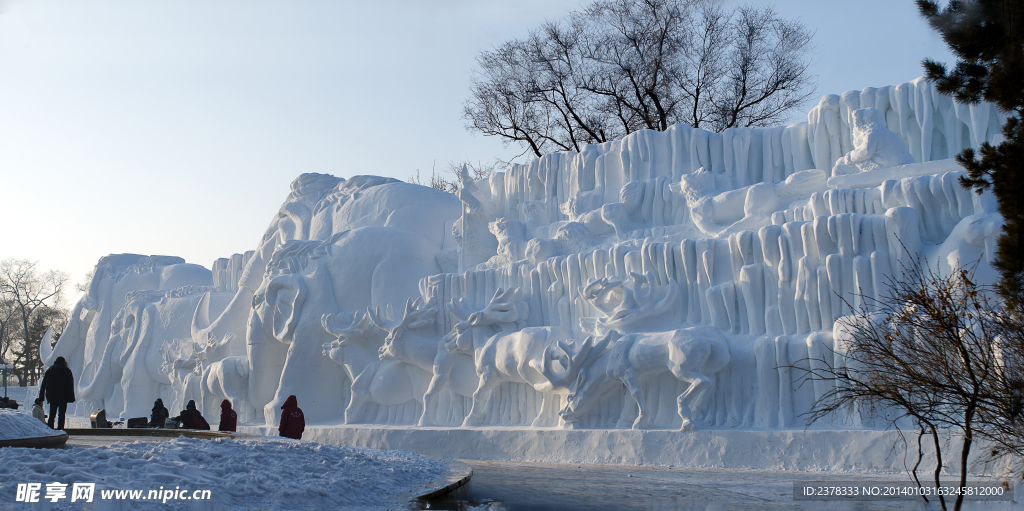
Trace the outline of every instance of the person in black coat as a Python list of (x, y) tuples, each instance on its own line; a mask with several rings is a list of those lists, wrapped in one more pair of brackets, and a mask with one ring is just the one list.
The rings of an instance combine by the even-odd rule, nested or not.
[(163, 428), (167, 419), (169, 418), (169, 410), (163, 405), (162, 399), (157, 398), (152, 409), (152, 413), (150, 427)]
[(75, 403), (74, 387), (75, 387), (73, 375), (64, 357), (57, 357), (53, 365), (45, 371), (39, 390), (39, 395), (45, 396), (46, 400), (50, 405), (50, 411), (47, 424), (50, 428), (54, 428), (54, 420), (57, 419), (57, 429), (64, 430), (65, 424), (65, 415), (68, 403)]
[(198, 410), (194, 400), (190, 400), (187, 404), (186, 410), (183, 410), (179, 416), (173, 418), (171, 419), (181, 423), (183, 428), (187, 429), (210, 430), (210, 425)]

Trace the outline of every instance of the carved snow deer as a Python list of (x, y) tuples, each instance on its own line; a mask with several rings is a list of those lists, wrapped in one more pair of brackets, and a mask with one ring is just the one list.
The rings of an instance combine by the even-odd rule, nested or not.
[(471, 358), (467, 355), (449, 353), (431, 327), (435, 326), (436, 309), (432, 300), (424, 303), (418, 298), (415, 302), (408, 301), (402, 318), (398, 320), (384, 316), (379, 308), (369, 311), (369, 317), (376, 326), (388, 332), (384, 343), (379, 350), (379, 358), (383, 361), (392, 360), (408, 363), (424, 371), (427, 377), (433, 376), (423, 398), (423, 411), (418, 421), (418, 426), (431, 426), (438, 412), (438, 392), (443, 388), (450, 390), (453, 394), (470, 398), (477, 386), (478, 381)]
[[(522, 299), (522, 291), (518, 288), (504, 290), (499, 288), (483, 310), (471, 311), (462, 299), (453, 300), (446, 308), (460, 321), (444, 339), (446, 350), (452, 353), (468, 353), (472, 355), (479, 381), (473, 396), (471, 409), (462, 426), (479, 426), (487, 412), (493, 392), (501, 382), (525, 383), (542, 394), (541, 411), (530, 426), (537, 427), (549, 423), (549, 400), (559, 391), (565, 391), (574, 369), (571, 365), (572, 357), (566, 358), (561, 371), (555, 372), (548, 366), (549, 348), (561, 342), (571, 352), (577, 351), (567, 347), (572, 343), (571, 333), (559, 327), (535, 327), (521, 328), (528, 315), (528, 306)], [(435, 381), (444, 375), (434, 374)]]
[(642, 329), (646, 331), (665, 329), (670, 324), (678, 324), (676, 318), (678, 291), (678, 285), (671, 279), (665, 284), (659, 286), (652, 272), (641, 274), (630, 272), (628, 279), (617, 277), (593, 279), (580, 291), (580, 296), (605, 317), (598, 318), (580, 318), (580, 326), (583, 331), (592, 335), (603, 335), (613, 330), (632, 332)]
[(345, 411), (345, 423), (355, 423), (363, 419), (367, 406), (371, 403), (387, 406), (403, 404), (412, 401), (422, 402), (427, 376), (418, 368), (397, 360), (379, 360), (378, 346), (386, 331), (375, 326), (367, 313), (355, 312), (351, 318), (344, 314), (327, 314), (322, 316), (321, 321), (323, 328), (338, 339), (323, 345), (324, 353), (343, 367), (351, 381), (351, 399)]
[(668, 371), (680, 380), (691, 384), (677, 399), (677, 411), (682, 420), (681, 429), (694, 429), (691, 407), (701, 404), (703, 397), (714, 388), (713, 375), (725, 367), (730, 359), (729, 347), (722, 333), (713, 327), (698, 326), (672, 331), (621, 335), (613, 329), (601, 340), (612, 344), (587, 367), (581, 368), (575, 381), (570, 387), (565, 406), (559, 415), (569, 425), (578, 420), (607, 388), (609, 384), (624, 384), (639, 408), (638, 415), (632, 425), (633, 429), (643, 428), (649, 418), (643, 388), (639, 383), (639, 377)]

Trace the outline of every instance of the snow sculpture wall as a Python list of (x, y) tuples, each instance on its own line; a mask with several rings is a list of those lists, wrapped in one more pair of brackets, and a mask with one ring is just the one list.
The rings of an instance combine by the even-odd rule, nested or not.
[[(274, 424), (285, 396), (296, 394), (309, 421), (456, 427), (495, 426), (673, 429), (686, 428), (786, 428), (802, 426), (799, 415), (828, 390), (819, 382), (800, 386), (793, 364), (814, 364), (832, 352), (835, 321), (884, 292), (884, 280), (912, 257), (924, 257), (944, 272), (963, 262), (980, 260), (979, 276), (991, 281), (993, 245), (1001, 224), (991, 196), (967, 192), (956, 182), (961, 170), (949, 157), (964, 147), (997, 141), (1001, 116), (991, 105), (959, 106), (921, 79), (903, 85), (825, 96), (803, 122), (773, 129), (730, 129), (720, 135), (679, 125), (664, 132), (643, 131), (575, 153), (556, 153), (475, 182), (467, 177), (459, 197), (377, 176), (301, 175), (255, 251), (216, 261), (212, 278), (172, 292), (155, 284), (102, 292), (108, 270), (101, 271), (57, 348), (83, 376), (80, 389), (92, 402), (131, 414), (156, 394), (176, 404), (195, 397), (210, 414), (221, 399), (231, 399), (246, 421)], [(872, 427), (870, 420), (837, 418), (833, 427)], [(141, 331), (140, 318), (162, 318), (163, 331)], [(145, 288), (165, 291), (118, 297)]]
[(187, 290), (206, 290), (189, 286), (208, 286), (212, 283), (211, 272), (200, 266), (186, 263), (178, 257), (119, 254), (100, 258), (88, 291), (73, 308), (70, 320), (58, 343), (43, 361), (48, 366), (59, 356), (64, 356), (76, 377), (78, 402), (74, 405), (78, 414), (86, 415), (98, 407), (107, 407), (110, 417), (146, 415), (157, 396), (152, 382), (162, 382), (163, 378), (157, 369), (159, 350), (163, 342), (168, 340), (164, 329), (187, 332), (187, 323), (195, 308), (187, 306), (161, 318), (150, 306), (161, 297), (160, 293), (172, 290), (175, 297)]

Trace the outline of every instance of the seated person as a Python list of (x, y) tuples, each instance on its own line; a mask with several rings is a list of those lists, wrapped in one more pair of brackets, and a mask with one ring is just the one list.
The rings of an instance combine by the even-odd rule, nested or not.
[(171, 419), (181, 423), (182, 428), (187, 429), (210, 430), (210, 426), (197, 409), (194, 400), (190, 400), (187, 405), (186, 410), (183, 410), (179, 416), (173, 418)]
[(32, 415), (44, 423), (46, 423), (46, 416), (43, 407), (44, 400), (41, 396), (35, 399), (34, 404), (32, 410)]
[(163, 428), (166, 420), (169, 416), (169, 412), (162, 402), (162, 399), (158, 398), (155, 402), (152, 411), (150, 427)]

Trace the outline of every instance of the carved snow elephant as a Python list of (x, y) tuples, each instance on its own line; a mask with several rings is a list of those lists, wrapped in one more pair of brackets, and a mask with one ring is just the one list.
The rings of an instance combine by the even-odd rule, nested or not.
[(122, 405), (123, 397), (120, 386), (121, 374), (111, 369), (111, 363), (117, 364), (119, 356), (113, 357), (110, 342), (115, 318), (125, 305), (127, 296), (134, 292), (153, 290), (165, 291), (185, 286), (207, 286), (212, 284), (212, 273), (199, 265), (185, 263), (180, 257), (158, 256), (146, 256), (135, 254), (112, 254), (100, 259), (86, 295), (75, 305), (68, 325), (53, 349), (43, 361), (48, 367), (59, 355), (65, 358), (76, 377), (78, 397), (77, 413), (88, 414), (95, 408), (106, 407), (109, 411)]
[(171, 340), (188, 336), (188, 319), (207, 290), (205, 286), (189, 286), (168, 291), (139, 291), (128, 294), (125, 304), (114, 318), (111, 335), (103, 356), (105, 367), (95, 375), (80, 382), (83, 397), (104, 393), (105, 407), (112, 416), (136, 417), (149, 415), (154, 401), (161, 396), (161, 385), (170, 385), (171, 381), (166, 373), (160, 369), (164, 361), (159, 348)]
[[(321, 174), (304, 174), (292, 183), (292, 192), (271, 223), (259, 246), (247, 263), (240, 279), (237, 293), (219, 316), (197, 313), (193, 326), (193, 340), (200, 344), (217, 341), (234, 332), (240, 340), (244, 331), (246, 340), (239, 353), (232, 347), (232, 354), (246, 353), (250, 364), (249, 396), (250, 404), (258, 410), (268, 404), (276, 393), (294, 329), (278, 328), (276, 334), (265, 318), (253, 316), (269, 294), (276, 299), (279, 285), (270, 286), (266, 269), (277, 260), (291, 256), (278, 256), (278, 251), (288, 253), (303, 244), (315, 244), (363, 228), (403, 229), (416, 237), (417, 256), (434, 273), (438, 273), (436, 258), (441, 250), (453, 244), (450, 225), (461, 212), (461, 204), (455, 196), (433, 189), (376, 176), (355, 176), (347, 180)], [(360, 298), (346, 299), (349, 313), (371, 306), (368, 291), (353, 294)], [(374, 281), (386, 282), (392, 279), (378, 272)], [(379, 260), (366, 266), (369, 276)], [(341, 310), (324, 306), (325, 314)], [(413, 278), (404, 288), (416, 288)], [(299, 294), (289, 290), (291, 299), (296, 299)], [(403, 297), (395, 303), (404, 303), (406, 295), (398, 292)], [(371, 285), (360, 281), (360, 286), (368, 289)], [(278, 318), (279, 325), (286, 321)], [(303, 406), (308, 415), (309, 407)]]
[(294, 393), (308, 420), (320, 420), (337, 417), (341, 406), (339, 389), (345, 380), (344, 372), (329, 358), (323, 356), (323, 345), (335, 339), (321, 326), (321, 317), (332, 312), (365, 310), (369, 306), (399, 305), (418, 295), (418, 283), (421, 278), (440, 272), (435, 256), (440, 247), (416, 233), (394, 228), (368, 227), (337, 233), (324, 242), (295, 241), (285, 244), (272, 257), (266, 277), (255, 295), (247, 332), (250, 366), (250, 402), (257, 407), (263, 406), (266, 424), (273, 424), (285, 399)]
[(355, 176), (345, 179), (323, 174), (307, 173), (300, 176), (291, 185), (292, 192), (273, 219), (252, 257), (245, 264), (236, 294), (222, 313), (195, 325), (192, 338), (199, 343), (208, 343), (211, 337), (218, 339), (231, 332), (242, 333), (251, 310), (253, 296), (261, 285), (267, 266), (276, 250), (289, 241), (323, 241), (340, 232), (365, 227), (392, 227), (418, 233), (437, 246), (430, 257), (436, 257), (436, 252), (453, 243), (449, 226), (461, 212), (459, 200), (450, 194), (429, 188), (379, 176)]

